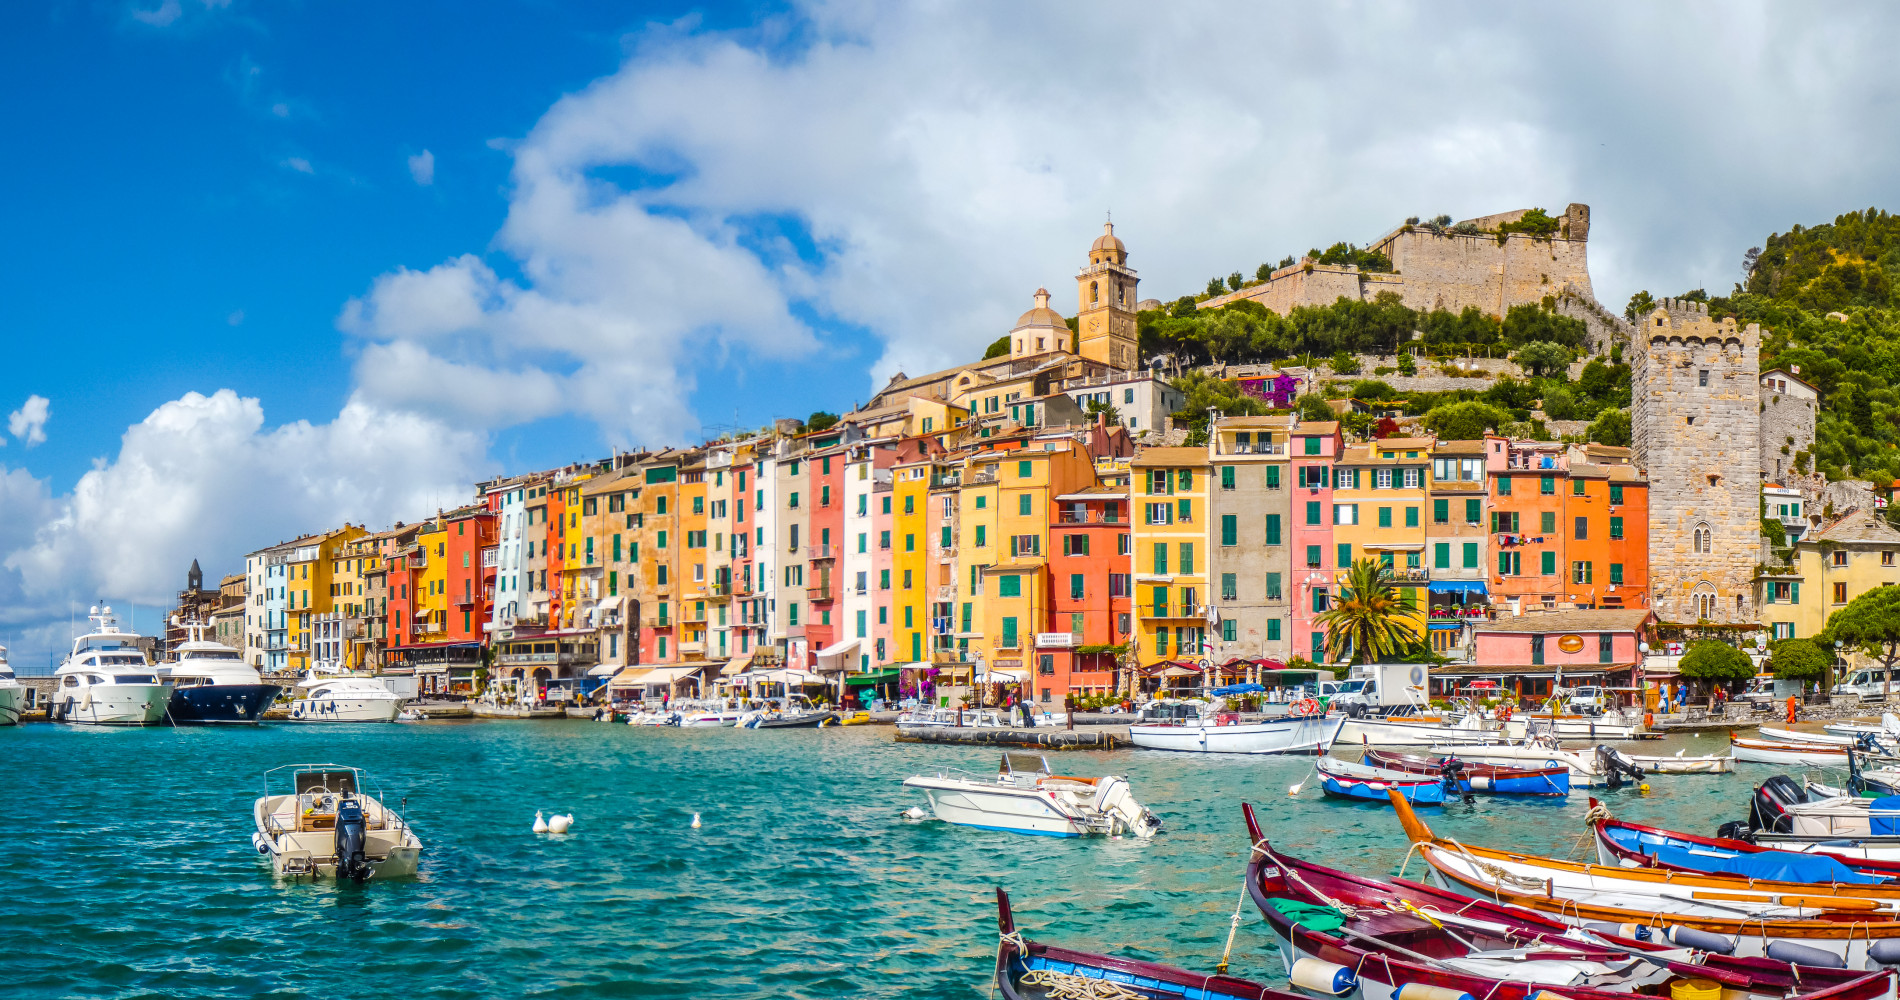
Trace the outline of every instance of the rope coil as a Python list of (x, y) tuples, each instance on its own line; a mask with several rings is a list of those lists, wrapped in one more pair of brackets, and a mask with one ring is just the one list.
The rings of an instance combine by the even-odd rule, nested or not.
[(1135, 991), (1113, 981), (1091, 978), (1050, 970), (1031, 970), (1023, 975), (1019, 981), (1022, 985), (1043, 987), (1049, 1000), (1147, 1000), (1148, 994)]

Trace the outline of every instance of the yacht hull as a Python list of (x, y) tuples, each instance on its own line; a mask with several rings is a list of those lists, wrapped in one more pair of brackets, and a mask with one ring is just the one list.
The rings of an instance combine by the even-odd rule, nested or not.
[(17, 686), (0, 686), (0, 726), (17, 725), (24, 707), (24, 688)]
[(178, 724), (209, 725), (258, 724), (281, 689), (275, 685), (224, 685), (220, 684), (173, 688), (169, 701), (171, 719)]
[(1035, 789), (969, 788), (958, 782), (927, 778), (910, 778), (904, 785), (923, 789), (937, 818), (948, 823), (1004, 832), (1055, 837), (1080, 837), (1087, 828)]
[(299, 699), (291, 704), (289, 721), (304, 723), (391, 723), (401, 711), (401, 701), (397, 699), (339, 697), (341, 698)]
[(1338, 738), (1344, 720), (1319, 717), (1297, 717), (1256, 724), (1220, 726), (1196, 725), (1156, 725), (1138, 724), (1129, 726), (1129, 740), (1137, 746), (1151, 749), (1196, 752), (1258, 754), (1322, 752)]
[(78, 695), (67, 695), (54, 702), (55, 717), (59, 722), (76, 725), (113, 726), (140, 726), (160, 724), (165, 721), (169, 695), (163, 684), (94, 684)]

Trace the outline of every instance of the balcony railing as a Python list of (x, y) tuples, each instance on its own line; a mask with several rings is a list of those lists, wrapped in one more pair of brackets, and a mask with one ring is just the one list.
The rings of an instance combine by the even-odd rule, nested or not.
[(1129, 522), (1125, 520), (1117, 513), (1098, 511), (1087, 511), (1081, 512), (1063, 511), (1058, 513), (1057, 524), (1085, 524), (1089, 523), (1112, 524), (1124, 524)]
[(838, 547), (829, 543), (818, 543), (810, 546), (810, 553), (809, 558), (813, 560), (824, 560), (837, 558)]
[(822, 584), (808, 588), (807, 593), (808, 599), (812, 601), (832, 601), (835, 597), (834, 588), (828, 584)]
[(1286, 447), (1284, 443), (1275, 444), (1254, 442), (1246, 444), (1235, 444), (1230, 454), (1245, 455), (1286, 455)]
[(1183, 603), (1173, 602), (1165, 604), (1150, 602), (1150, 603), (1136, 605), (1139, 615), (1148, 618), (1201, 618), (1205, 616), (1207, 605), (1198, 603)]
[(980, 472), (972, 474), (969, 478), (970, 485), (981, 485), (992, 484), (997, 482), (998, 477), (997, 473), (991, 472)]

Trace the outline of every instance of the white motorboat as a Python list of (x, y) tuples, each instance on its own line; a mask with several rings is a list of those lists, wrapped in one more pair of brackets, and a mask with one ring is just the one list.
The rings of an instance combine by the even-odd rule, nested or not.
[(353, 722), (387, 723), (396, 720), (406, 699), (370, 677), (349, 674), (321, 675), (313, 670), (298, 683), (290, 708), (290, 721), (308, 723), (330, 723)]
[(1266, 754), (1285, 753), (1323, 753), (1338, 737), (1344, 720), (1316, 714), (1287, 716), (1259, 723), (1243, 723), (1238, 714), (1225, 712), (1202, 717), (1193, 704), (1157, 706), (1167, 711), (1144, 713), (1145, 721), (1129, 725), (1129, 740), (1139, 747), (1162, 750), (1219, 753)]
[(1472, 712), (1450, 722), (1438, 717), (1349, 717), (1344, 719), (1338, 735), (1339, 742), (1351, 745), (1389, 746), (1418, 746), (1479, 745), (1506, 742), (1506, 733)]
[(747, 713), (735, 707), (715, 705), (695, 710), (683, 710), (679, 712), (679, 725), (684, 728), (727, 727), (736, 726)]
[(6, 647), (0, 645), (0, 726), (18, 724), (24, 707), (26, 689), (18, 681), (7, 659)]
[(1126, 778), (1114, 776), (1087, 778), (1052, 774), (1045, 757), (1025, 754), (1004, 754), (997, 774), (987, 777), (955, 769), (942, 769), (931, 775), (906, 778), (904, 786), (923, 789), (937, 818), (950, 823), (1007, 832), (1060, 837), (1094, 835), (1149, 837), (1161, 829), (1161, 821), (1133, 798)]
[(303, 764), (278, 767), (265, 773), (265, 794), (254, 802), (255, 831), (251, 842), (259, 853), (270, 857), (276, 875), (324, 877), (362, 881), (415, 875), (422, 845), (404, 818), (364, 787), (372, 782), (360, 768), (333, 764)]
[(1512, 740), (1520, 740), (1536, 734), (1548, 734), (1560, 739), (1600, 741), (1605, 740), (1629, 740), (1638, 738), (1646, 729), (1639, 714), (1613, 710), (1597, 715), (1570, 714), (1566, 715), (1536, 714), (1516, 715), (1504, 724), (1504, 731)]
[(1640, 755), (1617, 752), (1618, 756), (1640, 768), (1647, 774), (1706, 774), (1733, 773), (1736, 761), (1734, 757), (1727, 755), (1686, 756), (1686, 751), (1680, 751), (1674, 756)]
[(1809, 743), (1784, 743), (1748, 739), (1731, 736), (1731, 754), (1737, 761), (1802, 766), (1847, 766), (1849, 748)]
[(258, 671), (244, 662), (240, 651), (203, 637), (209, 626), (197, 621), (182, 622), (175, 616), (172, 624), (183, 628), (189, 638), (173, 650), (174, 659), (156, 664), (155, 673), (171, 688), (167, 708), (174, 724), (258, 724), (281, 690), (280, 686), (264, 683)]
[(899, 731), (904, 732), (922, 729), (951, 728), (1007, 728), (1009, 724), (1001, 711), (994, 709), (953, 708), (941, 707), (921, 707), (900, 713), (895, 722)]
[(93, 630), (75, 639), (72, 650), (55, 673), (56, 688), (50, 706), (55, 721), (83, 725), (152, 725), (164, 721), (170, 692), (160, 681), (136, 643), (139, 635), (119, 629), (110, 607), (93, 606), (89, 613)]
[(1852, 738), (1871, 733), (1878, 736), (1893, 738), (1900, 738), (1900, 718), (1891, 713), (1883, 713), (1880, 723), (1863, 723), (1848, 721), (1824, 723), (1823, 728), (1827, 733)]

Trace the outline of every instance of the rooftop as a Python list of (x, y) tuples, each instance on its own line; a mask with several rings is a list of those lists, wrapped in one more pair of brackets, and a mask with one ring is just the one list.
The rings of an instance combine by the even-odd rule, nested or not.
[(1636, 631), (1650, 618), (1651, 613), (1644, 609), (1608, 610), (1599, 609), (1544, 612), (1530, 612), (1513, 617), (1501, 618), (1495, 621), (1479, 621), (1474, 624), (1474, 631), (1482, 632), (1535, 633), (1625, 631)]

